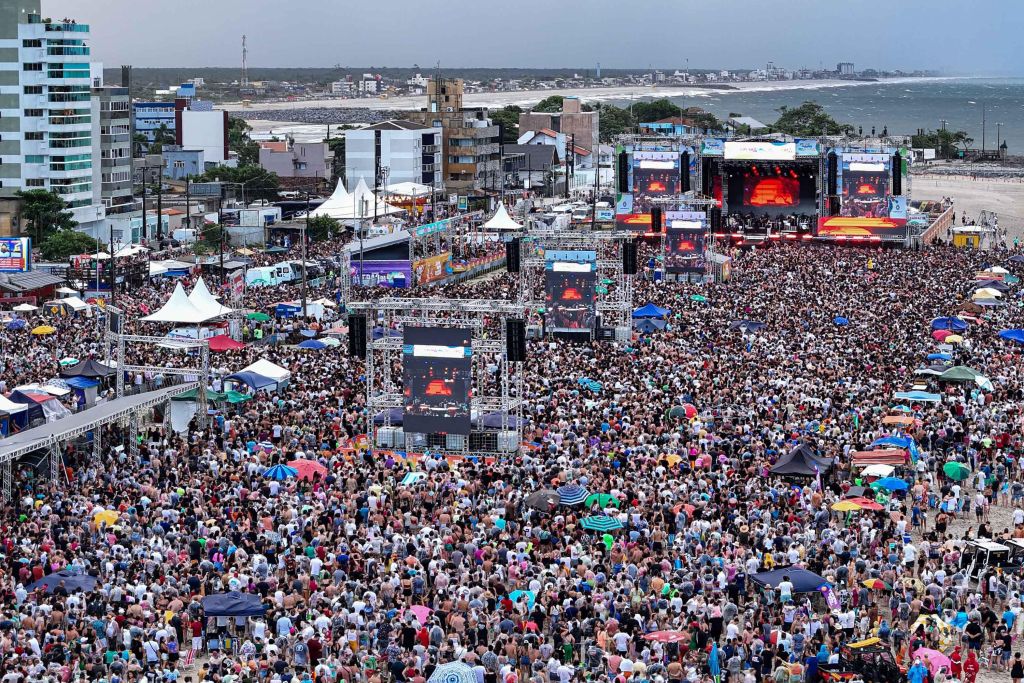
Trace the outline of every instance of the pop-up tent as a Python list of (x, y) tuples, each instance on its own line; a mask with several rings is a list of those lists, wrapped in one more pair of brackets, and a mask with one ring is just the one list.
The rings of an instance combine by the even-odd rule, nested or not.
[(260, 616), (264, 614), (268, 608), (256, 594), (236, 592), (212, 594), (202, 598), (201, 603), (206, 617), (237, 617)]
[(188, 300), (200, 311), (213, 317), (224, 315), (231, 313), (232, 309), (221, 305), (209, 290), (202, 278), (199, 278), (194, 287), (192, 292), (188, 295)]
[(202, 311), (192, 303), (179, 282), (167, 302), (156, 312), (140, 319), (144, 322), (151, 322), (187, 324), (199, 324), (214, 318), (219, 314)]
[(762, 587), (776, 588), (787, 578), (793, 584), (793, 594), (811, 593), (819, 591), (823, 586), (827, 586), (828, 582), (821, 576), (805, 569), (794, 567), (785, 567), (770, 571), (751, 574), (750, 580)]
[(243, 371), (226, 376), (224, 382), (234, 382), (240, 384), (244, 384), (255, 390), (257, 390), (271, 387), (276, 388), (278, 384), (277, 380), (252, 372), (247, 372)]
[(666, 327), (666, 321), (664, 320), (653, 318), (634, 318), (633, 323), (633, 328), (642, 334), (652, 334), (659, 331), (663, 331)]
[(242, 369), (241, 372), (249, 372), (258, 374), (272, 379), (279, 383), (287, 382), (291, 376), (290, 371), (265, 359), (261, 359)]
[(14, 390), (9, 397), (11, 401), (24, 404), (28, 407), (29, 421), (33, 419), (34, 407), (39, 408), (39, 413), (48, 424), (54, 422), (71, 414), (70, 410), (52, 395), (40, 392)]
[(523, 226), (514, 221), (508, 213), (503, 203), (499, 203), (498, 207), (494, 215), (488, 221), (483, 224), (482, 229), (494, 231), (521, 231)]
[(635, 310), (632, 315), (633, 319), (642, 318), (664, 318), (669, 314), (669, 310), (658, 306), (652, 303), (649, 303)]
[(771, 474), (790, 476), (814, 476), (825, 473), (833, 464), (831, 459), (817, 456), (811, 448), (805, 444), (800, 444), (788, 453), (782, 456), (770, 470)]
[(111, 376), (116, 375), (116, 370), (93, 359), (86, 359), (74, 365), (62, 368), (60, 372), (61, 377), (67, 378), (76, 377), (81, 377), (97, 379), (102, 379)]
[(339, 187), (329, 199), (310, 213), (310, 217), (329, 216), (337, 220), (348, 221), (362, 218), (386, 216), (403, 212), (404, 209), (390, 205), (378, 200), (376, 196), (367, 185), (364, 178), (360, 178), (358, 185), (352, 193), (340, 196), (344, 189)]

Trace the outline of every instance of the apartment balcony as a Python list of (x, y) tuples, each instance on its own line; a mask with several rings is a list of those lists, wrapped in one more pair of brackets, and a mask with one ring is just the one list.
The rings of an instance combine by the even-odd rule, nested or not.
[(430, 154), (434, 154), (440, 151), (440, 146), (435, 144), (436, 145), (426, 145), (422, 146), (421, 151), (423, 155)]
[(90, 56), (90, 48), (86, 46), (48, 46), (45, 53), (49, 56)]

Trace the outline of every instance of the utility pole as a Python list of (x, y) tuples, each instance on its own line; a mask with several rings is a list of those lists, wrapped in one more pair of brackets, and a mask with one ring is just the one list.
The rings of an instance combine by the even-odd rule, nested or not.
[[(116, 272), (115, 267), (116, 261), (114, 257), (113, 238), (114, 231), (113, 229), (113, 225), (111, 224), (109, 236), (109, 246), (110, 276), (110, 282), (111, 296), (110, 294), (111, 305), (114, 305), (116, 301)], [(99, 263), (97, 261), (97, 268), (99, 267)]]
[(190, 201), (190, 176), (186, 176), (186, 210), (185, 225), (186, 229), (191, 229)]
[(158, 175), (158, 187), (157, 198), (158, 202), (157, 209), (157, 218), (156, 235), (158, 242), (163, 239), (162, 222), (162, 168)]
[(307, 305), (307, 269), (306, 248), (307, 250), (306, 240), (310, 222), (309, 207), (309, 191), (307, 190), (305, 194), (306, 208), (305, 223), (301, 231), (301, 248), (302, 270), (301, 293), (301, 302), (303, 319), (306, 320), (308, 316)]
[(983, 126), (982, 149), (982, 154), (984, 155), (986, 148), (986, 113), (985, 104), (986, 103), (982, 102), (982, 122)]
[[(147, 239), (148, 235), (148, 220), (146, 194), (147, 193), (146, 180), (147, 172), (149, 168), (147, 165), (143, 165), (142, 170), (142, 216), (141, 239)], [(113, 250), (110, 255), (113, 256)]]

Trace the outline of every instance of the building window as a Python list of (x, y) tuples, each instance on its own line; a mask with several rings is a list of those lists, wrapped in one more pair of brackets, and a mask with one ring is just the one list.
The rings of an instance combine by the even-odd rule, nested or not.
[(38, 164), (45, 163), (45, 157), (42, 155), (25, 155), (25, 162), (29, 164)]
[(25, 132), (25, 139), (31, 141), (40, 141), (44, 139), (44, 134), (41, 132)]
[(45, 180), (40, 178), (30, 178), (25, 180), (25, 185), (28, 187), (35, 187), (37, 188), (45, 186)]
[(24, 117), (41, 117), (44, 115), (44, 111), (41, 109), (24, 109)]
[(23, 48), (39, 48), (43, 47), (41, 39), (23, 39)]
[(43, 94), (43, 86), (39, 85), (28, 85), (24, 87), (24, 94), (29, 95), (39, 95)]
[(173, 168), (179, 170), (181, 170), (185, 168), (185, 164), (184, 160), (177, 160), (173, 161)]
[(26, 63), (23, 66), (23, 71), (36, 72), (36, 71), (41, 72), (43, 69), (43, 63)]

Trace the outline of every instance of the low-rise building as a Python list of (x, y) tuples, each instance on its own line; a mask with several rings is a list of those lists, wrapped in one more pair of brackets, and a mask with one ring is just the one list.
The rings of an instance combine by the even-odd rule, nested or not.
[(363, 178), (368, 185), (385, 184), (382, 171), (386, 168), (386, 184), (411, 182), (441, 189), (443, 181), (441, 156), (443, 129), (431, 127), (424, 124), (405, 120), (391, 120), (368, 126), (362, 129), (345, 131), (346, 145), (346, 184), (352, 191)]
[(519, 127), (520, 134), (530, 131), (537, 131), (546, 129), (565, 134), (567, 137), (574, 138), (574, 144), (589, 151), (595, 148), (599, 141), (599, 113), (595, 111), (583, 111), (581, 101), (575, 97), (567, 97), (563, 99), (561, 112), (550, 113), (542, 112), (525, 112), (520, 114)]
[(261, 167), (283, 178), (312, 178), (330, 181), (333, 156), (328, 144), (321, 142), (295, 142), (290, 139), (283, 141), (269, 141), (260, 143), (259, 163)]

